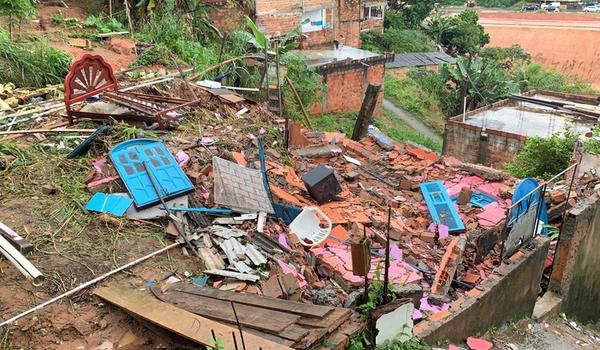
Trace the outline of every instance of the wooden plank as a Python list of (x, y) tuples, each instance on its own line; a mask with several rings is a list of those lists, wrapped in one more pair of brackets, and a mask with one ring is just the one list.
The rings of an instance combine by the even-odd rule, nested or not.
[(335, 308), (333, 312), (328, 315), (324, 318), (320, 319), (309, 317), (303, 317), (296, 323), (302, 326), (310, 327), (315, 328), (326, 328), (330, 333), (334, 330), (347, 320), (352, 315), (352, 311), (349, 309), (339, 308)]
[(257, 294), (230, 292), (214, 289), (201, 287), (179, 283), (173, 286), (172, 289), (190, 294), (199, 295), (221, 300), (232, 301), (240, 304), (253, 305), (258, 307), (311, 317), (317, 317), (321, 318), (327, 315), (335, 309), (331, 307), (308, 304), (256, 295)]
[(244, 334), (248, 333), (253, 334), (257, 336), (285, 346), (292, 347), (296, 342), (271, 334), (260, 331), (255, 329), (243, 328), (243, 330)]
[(277, 334), (278, 336), (292, 341), (297, 342), (304, 338), (309, 332), (310, 331), (296, 324), (292, 324), (284, 329), (283, 331)]
[[(154, 286), (151, 289), (155, 296), (162, 300), (185, 310), (204, 317), (235, 324), (236, 322), (232, 307), (230, 302), (197, 295), (192, 295), (174, 290), (161, 291), (159, 286)], [(235, 303), (235, 307), (240, 322), (242, 326), (256, 329), (269, 333), (278, 334), (300, 319), (300, 316), (243, 304)]]
[[(209, 346), (213, 345), (211, 330), (214, 330), (216, 337), (222, 340), (225, 349), (235, 349), (231, 336), (232, 332), (238, 332), (236, 328), (196, 315), (160, 301), (150, 295), (118, 285), (114, 285), (97, 288), (94, 292), (97, 296), (114, 305), (124, 309), (128, 312), (202, 345)], [(282, 350), (291, 348), (250, 334), (243, 334), (247, 349), (269, 349)]]

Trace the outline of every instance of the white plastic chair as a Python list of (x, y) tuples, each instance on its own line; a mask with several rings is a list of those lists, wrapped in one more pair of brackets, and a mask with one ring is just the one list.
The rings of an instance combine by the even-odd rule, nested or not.
[[(323, 242), (330, 234), (332, 227), (332, 222), (320, 208), (316, 207), (305, 207), (302, 211), (291, 223), (289, 227), (291, 232), (298, 236), (301, 244), (308, 247), (316, 246)], [(322, 221), (327, 223), (326, 227), (321, 226)]]

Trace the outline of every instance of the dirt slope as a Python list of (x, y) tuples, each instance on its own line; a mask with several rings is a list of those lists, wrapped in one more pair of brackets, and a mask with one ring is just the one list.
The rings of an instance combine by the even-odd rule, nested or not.
[(558, 14), (530, 13), (480, 13), (482, 23), (491, 37), (490, 46), (496, 46), (507, 47), (518, 43), (527, 51), (531, 53), (534, 60), (540, 62), (545, 66), (553, 68), (570, 75), (574, 75), (582, 79), (591, 81), (595, 88), (600, 88), (600, 68), (598, 64), (600, 60), (600, 16), (585, 14), (572, 14), (562, 13)]

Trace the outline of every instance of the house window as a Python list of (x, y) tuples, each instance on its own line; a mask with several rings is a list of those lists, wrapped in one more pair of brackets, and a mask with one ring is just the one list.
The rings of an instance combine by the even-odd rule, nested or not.
[(327, 23), (326, 13), (326, 9), (321, 9), (317, 10), (309, 11), (303, 13), (302, 26), (302, 32), (311, 32), (323, 30), (329, 28), (329, 23)]
[(384, 17), (384, 5), (365, 5), (363, 8), (363, 19), (383, 19)]

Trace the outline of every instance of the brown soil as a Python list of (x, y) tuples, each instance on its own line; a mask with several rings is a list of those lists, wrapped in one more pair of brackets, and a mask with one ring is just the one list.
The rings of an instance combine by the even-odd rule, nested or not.
[(516, 44), (520, 45), (531, 54), (534, 60), (540, 62), (546, 67), (555, 69), (565, 74), (572, 75), (584, 80), (590, 81), (595, 88), (600, 88), (600, 71), (597, 67), (597, 63), (600, 56), (600, 17), (592, 14), (544, 13), (503, 13), (481, 13), (481, 22), (491, 37), (490, 46), (507, 47)]

